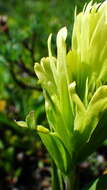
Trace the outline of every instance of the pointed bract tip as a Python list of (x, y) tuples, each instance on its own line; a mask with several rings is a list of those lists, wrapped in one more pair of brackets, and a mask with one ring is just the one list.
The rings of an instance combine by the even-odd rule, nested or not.
[(64, 27), (60, 29), (57, 35), (57, 41), (58, 43), (60, 39), (63, 39), (65, 41), (67, 37), (67, 29), (68, 28)]
[(52, 57), (51, 45), (52, 33), (51, 33), (48, 38), (48, 49), (49, 57)]
[(37, 131), (41, 133), (47, 133), (45, 134), (49, 133), (49, 130), (43, 126), (42, 125), (38, 125), (37, 127)]

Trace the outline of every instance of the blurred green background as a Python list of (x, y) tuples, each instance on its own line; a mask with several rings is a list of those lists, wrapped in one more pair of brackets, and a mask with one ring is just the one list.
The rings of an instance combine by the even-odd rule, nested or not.
[[(84, 0), (12, 0), (0, 0), (0, 190), (36, 190), (49, 189), (51, 183), (50, 180), (50, 160), (46, 151), (37, 134), (31, 131), (22, 129), (15, 125), (14, 120), (24, 120), (26, 115), (29, 111), (34, 110), (37, 124), (43, 124), (48, 127), (44, 106), (44, 100), (41, 88), (39, 84), (33, 68), (35, 62), (39, 62), (42, 57), (48, 55), (47, 48), (47, 40), (50, 33), (53, 33), (53, 52), (56, 53), (56, 35), (59, 29), (64, 26), (67, 26), (68, 30), (68, 37), (67, 41), (68, 45), (68, 49), (70, 49), (71, 39), (75, 6), (77, 6), (77, 12), (79, 12), (88, 1)], [(107, 153), (106, 143), (101, 148), (83, 163), (79, 167), (78, 172), (80, 173), (81, 177), (85, 184), (105, 170), (106, 166), (106, 151)], [(82, 187), (83, 182), (80, 182)]]

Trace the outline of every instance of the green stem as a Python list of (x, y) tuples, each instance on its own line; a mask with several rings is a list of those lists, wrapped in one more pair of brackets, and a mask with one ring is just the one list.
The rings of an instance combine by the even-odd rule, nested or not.
[(55, 161), (51, 161), (52, 169), (52, 190), (63, 190), (63, 186), (62, 177), (60, 170), (57, 169), (59, 168), (57, 168), (55, 163), (53, 162)]
[(75, 184), (75, 180), (76, 176), (75, 178), (75, 172), (72, 172), (68, 177), (67, 175), (66, 186), (66, 190), (76, 190)]

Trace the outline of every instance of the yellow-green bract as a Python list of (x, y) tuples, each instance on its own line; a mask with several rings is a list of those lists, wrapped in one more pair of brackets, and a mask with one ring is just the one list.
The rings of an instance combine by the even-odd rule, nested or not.
[[(76, 15), (75, 13), (74, 25), (73, 29), (71, 50), (67, 53), (66, 49), (66, 45), (67, 31), (66, 27), (63, 28), (58, 32), (56, 41), (57, 47), (57, 57), (53, 57), (51, 49), (51, 35), (49, 36), (48, 43), (48, 47), (49, 57), (45, 58), (42, 58), (40, 64), (38, 63), (35, 64), (35, 71), (43, 88), (45, 99), (45, 105), (47, 116), (48, 121), (50, 126), (50, 131), (47, 133), (43, 133), (39, 130), (40, 137), (47, 148), (50, 154), (55, 162), (57, 166), (64, 174), (68, 175), (70, 171), (74, 166), (76, 161), (79, 160), (79, 156), (87, 146), (87, 154), (89, 154), (92, 144), (92, 142), (90, 146), (90, 140), (93, 134), (101, 121), (103, 114), (105, 114), (107, 107), (107, 88), (106, 84), (107, 80), (107, 0), (103, 4), (92, 4), (92, 2), (85, 6), (83, 10), (80, 14)], [(95, 143), (97, 138), (99, 138), (100, 132), (95, 136), (94, 143)], [(103, 126), (103, 130), (106, 130), (106, 119)], [(101, 142), (105, 139), (105, 134), (100, 141)], [(105, 117), (103, 117), (104, 122)]]

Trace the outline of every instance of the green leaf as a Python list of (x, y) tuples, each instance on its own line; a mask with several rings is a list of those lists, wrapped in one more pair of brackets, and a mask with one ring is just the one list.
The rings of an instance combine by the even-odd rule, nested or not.
[(68, 174), (70, 172), (71, 166), (71, 158), (68, 152), (63, 143), (57, 135), (56, 133), (50, 133), (46, 134), (42, 133), (39, 132), (39, 134), (41, 138), (49, 153), (52, 158), (57, 166), (64, 174)]
[[(72, 143), (72, 131), (69, 131), (67, 127), (65, 122), (65, 118), (63, 114), (59, 109), (59, 105), (58, 107), (57, 103), (57, 101), (55, 105), (51, 98), (47, 92), (45, 92), (45, 104), (47, 116), (50, 127), (52, 131), (56, 131), (60, 137), (68, 151), (69, 151), (70, 155), (72, 155), (73, 148)], [(69, 125), (70, 127), (72, 126), (70, 125)]]
[(95, 182), (94, 182), (89, 186), (82, 190), (106, 190), (107, 188), (107, 174), (105, 175), (104, 175), (95, 180)]

